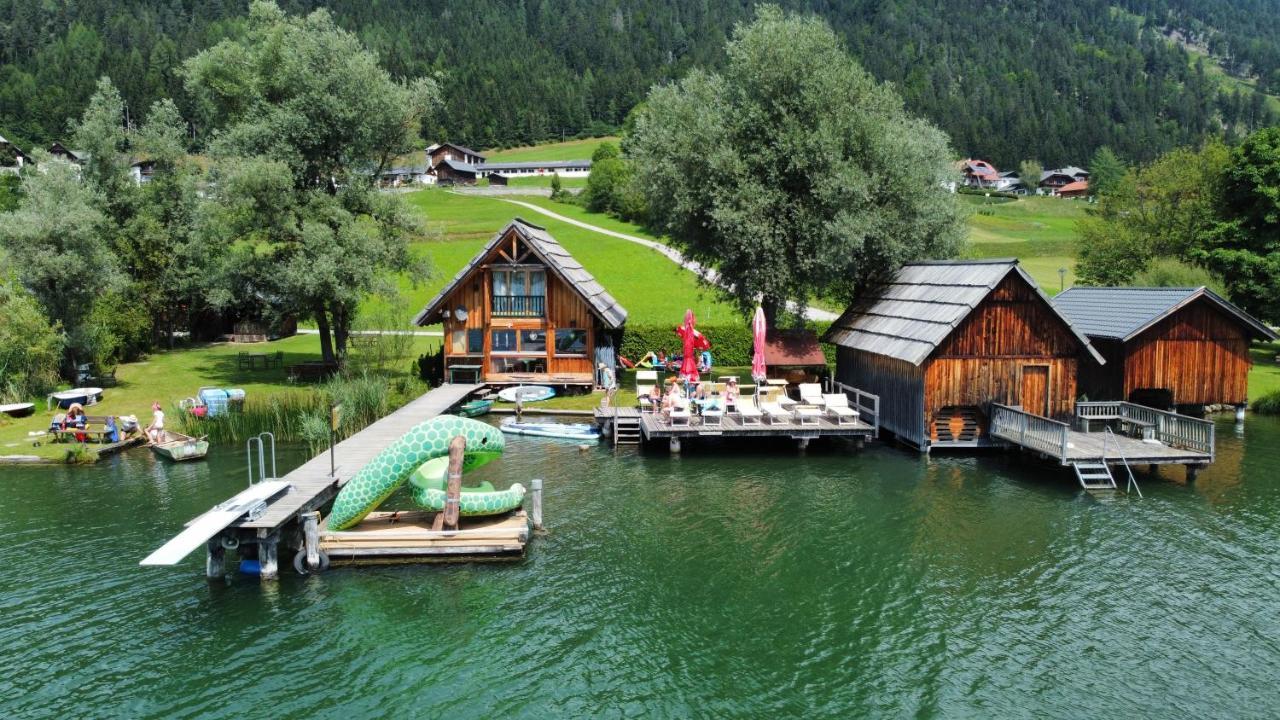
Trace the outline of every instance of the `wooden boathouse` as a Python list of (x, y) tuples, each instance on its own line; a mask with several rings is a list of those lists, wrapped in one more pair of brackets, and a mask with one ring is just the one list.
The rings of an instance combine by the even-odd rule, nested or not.
[(442, 323), (444, 331), (443, 362), (445, 378), (451, 382), (469, 376), (475, 381), (493, 384), (593, 385), (595, 378), (595, 352), (598, 347), (615, 345), (628, 313), (544, 228), (517, 218), (503, 229), (433, 298), (414, 320), (420, 326)]
[(989, 431), (993, 404), (1017, 407), (1040, 417), (1068, 418), (1074, 410), (1079, 367), (1103, 362), (1086, 337), (1061, 314), (1014, 258), (986, 260), (921, 262), (905, 265), (888, 281), (863, 293), (833, 324), (823, 338), (837, 346), (836, 381), (880, 396), (879, 424), (904, 442), (921, 449), (991, 445)]
[(1081, 365), (1079, 391), (1092, 400), (1123, 400), (1163, 408), (1225, 404), (1241, 407), (1247, 403), (1248, 374), (1251, 364), (1248, 347), (1253, 339), (1275, 340), (1278, 336), (1271, 329), (1206, 287), (1188, 288), (1076, 287), (1067, 290), (1053, 299), (1054, 306), (1082, 331), (1106, 360), (1106, 365)]

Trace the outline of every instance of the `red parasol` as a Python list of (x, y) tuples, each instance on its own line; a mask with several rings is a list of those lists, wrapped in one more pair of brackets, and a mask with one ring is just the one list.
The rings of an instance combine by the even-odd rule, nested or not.
[(710, 345), (706, 338), (699, 332), (695, 328), (696, 319), (691, 309), (686, 309), (684, 324), (677, 328), (676, 331), (683, 341), (683, 358), (679, 377), (687, 382), (695, 383), (699, 381), (699, 375), (696, 356), (697, 352), (710, 349)]
[(752, 362), (752, 377), (757, 383), (762, 382), (766, 379), (767, 371), (764, 356), (764, 351), (766, 340), (766, 319), (762, 307), (757, 306), (752, 323), (754, 346)]

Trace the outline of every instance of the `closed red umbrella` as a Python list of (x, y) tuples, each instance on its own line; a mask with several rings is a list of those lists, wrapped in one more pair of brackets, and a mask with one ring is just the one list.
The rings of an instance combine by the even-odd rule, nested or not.
[(696, 319), (691, 309), (687, 309), (685, 315), (684, 322), (676, 331), (683, 341), (683, 357), (679, 376), (683, 381), (695, 383), (699, 381), (699, 376), (697, 364), (697, 352), (710, 349), (710, 345), (706, 338), (699, 332), (695, 328)]
[(764, 355), (767, 328), (765, 315), (761, 306), (757, 306), (752, 323), (754, 346), (752, 362), (752, 377), (758, 384), (766, 379), (767, 373)]

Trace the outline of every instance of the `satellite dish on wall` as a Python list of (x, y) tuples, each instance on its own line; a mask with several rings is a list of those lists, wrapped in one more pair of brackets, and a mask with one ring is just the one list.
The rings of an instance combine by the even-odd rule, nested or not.
[(468, 314), (467, 310), (464, 307), (460, 306), (454, 310), (454, 315), (458, 321), (463, 322), (467, 320)]

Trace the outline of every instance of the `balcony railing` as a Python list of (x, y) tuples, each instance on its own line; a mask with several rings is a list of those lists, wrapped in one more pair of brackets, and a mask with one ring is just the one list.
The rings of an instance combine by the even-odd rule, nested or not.
[(492, 300), (492, 315), (499, 317), (543, 317), (545, 312), (545, 295), (493, 295)]

